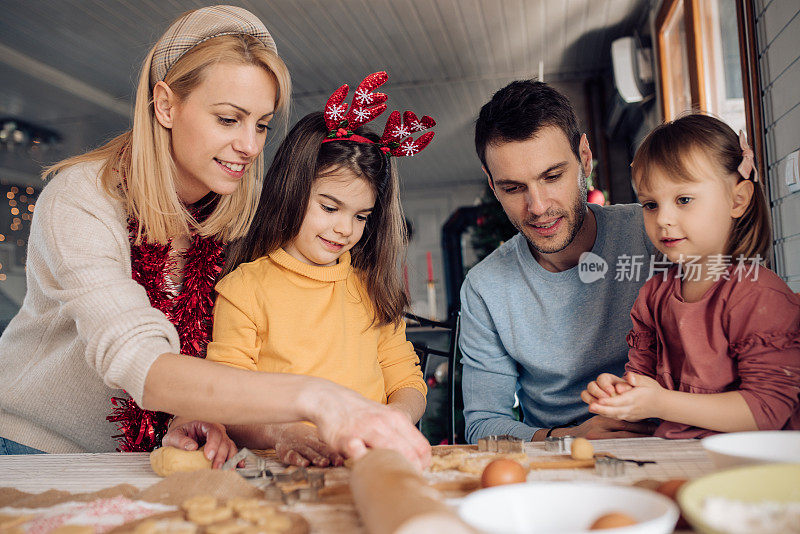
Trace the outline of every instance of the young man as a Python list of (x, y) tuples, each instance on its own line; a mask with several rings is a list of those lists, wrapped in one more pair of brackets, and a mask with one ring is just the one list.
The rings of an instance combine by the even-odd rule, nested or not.
[[(630, 423), (590, 415), (580, 397), (581, 390), (601, 372), (621, 373), (627, 358), (626, 336), (631, 326), (629, 311), (648, 274), (653, 249), (645, 233), (640, 205), (587, 206), (586, 176), (592, 172), (592, 155), (585, 135), (580, 134), (573, 109), (565, 97), (542, 82), (516, 81), (497, 92), (481, 110), (476, 126), (475, 145), (491, 187), (508, 217), (520, 232), (470, 271), (461, 289), (462, 321), (460, 348), (464, 358), (463, 387), (467, 440), (473, 443), (485, 435), (508, 434), (529, 440), (543, 440), (545, 436), (570, 434), (590, 438), (634, 437), (652, 433), (650, 425)], [(524, 422), (517, 421), (512, 413), (517, 393)], [(639, 272), (617, 274), (620, 265), (640, 265)]]

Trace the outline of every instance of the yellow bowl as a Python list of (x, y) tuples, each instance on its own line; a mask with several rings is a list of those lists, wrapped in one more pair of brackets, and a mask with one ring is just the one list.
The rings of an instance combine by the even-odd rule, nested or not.
[(710, 497), (721, 497), (736, 501), (751, 503), (769, 501), (781, 503), (800, 502), (800, 463), (796, 464), (770, 464), (741, 467), (713, 473), (689, 482), (679, 490), (677, 499), (684, 516), (698, 532), (705, 534), (725, 534), (709, 526), (703, 516), (704, 501)]

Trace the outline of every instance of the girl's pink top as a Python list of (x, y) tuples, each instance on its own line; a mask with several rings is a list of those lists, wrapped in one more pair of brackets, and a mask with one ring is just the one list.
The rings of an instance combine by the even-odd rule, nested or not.
[[(748, 271), (731, 266), (725, 274), (730, 279), (720, 278), (698, 302), (685, 302), (681, 296), (681, 284), (675, 266), (666, 275), (659, 274), (650, 279), (642, 288), (631, 312), (633, 328), (628, 335), (629, 361), (625, 370), (654, 378), (665, 389), (704, 394), (739, 391), (749, 407), (760, 430), (800, 429), (800, 300), (776, 274), (764, 267)], [(656, 436), (675, 439), (703, 437), (717, 432), (674, 422), (663, 421), (655, 432)]]

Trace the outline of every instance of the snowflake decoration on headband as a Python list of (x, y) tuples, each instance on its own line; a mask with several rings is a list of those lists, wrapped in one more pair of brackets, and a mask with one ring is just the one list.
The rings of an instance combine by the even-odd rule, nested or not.
[(347, 140), (378, 145), (382, 151), (388, 155), (401, 156), (413, 156), (425, 148), (434, 136), (434, 132), (427, 132), (415, 140), (411, 136), (411, 134), (432, 128), (436, 123), (430, 116), (423, 116), (420, 120), (412, 111), (405, 111), (401, 118), (400, 111), (393, 111), (390, 115), (381, 138), (377, 143), (354, 133), (357, 128), (375, 119), (386, 110), (387, 95), (374, 91), (389, 79), (385, 70), (368, 75), (357, 87), (350, 108), (344, 101), (349, 91), (349, 86), (345, 84), (338, 88), (326, 102), (324, 117), (328, 133), (323, 143), (338, 140)]
[(325, 116), (326, 120), (341, 121), (345, 116), (347, 110), (347, 106), (348, 105), (344, 104), (339, 106), (334, 106), (327, 108), (325, 112)]

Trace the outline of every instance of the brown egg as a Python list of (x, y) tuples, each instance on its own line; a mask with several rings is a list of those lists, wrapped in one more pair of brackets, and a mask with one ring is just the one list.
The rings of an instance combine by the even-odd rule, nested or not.
[(629, 526), (637, 524), (638, 522), (628, 515), (620, 512), (610, 512), (612, 513), (605, 514), (597, 518), (590, 527), (589, 530), (597, 530), (617, 528)]
[(580, 437), (573, 439), (571, 445), (571, 457), (576, 460), (589, 460), (593, 458), (594, 454), (594, 450), (592, 445), (587, 439)]
[[(677, 493), (679, 490), (687, 481), (686, 479), (671, 479), (656, 486), (655, 491), (669, 498), (674, 501), (677, 501)], [(681, 529), (689, 528), (689, 525), (682, 512), (676, 525), (676, 528)]]
[(481, 486), (485, 488), (490, 487), (508, 484), (520, 483), (526, 481), (527, 471), (522, 465), (514, 460), (504, 458), (500, 458), (489, 463), (484, 469), (481, 478)]
[(655, 488), (655, 491), (669, 498), (674, 501), (676, 497), (678, 490), (688, 481), (685, 479), (671, 479), (662, 483)]

